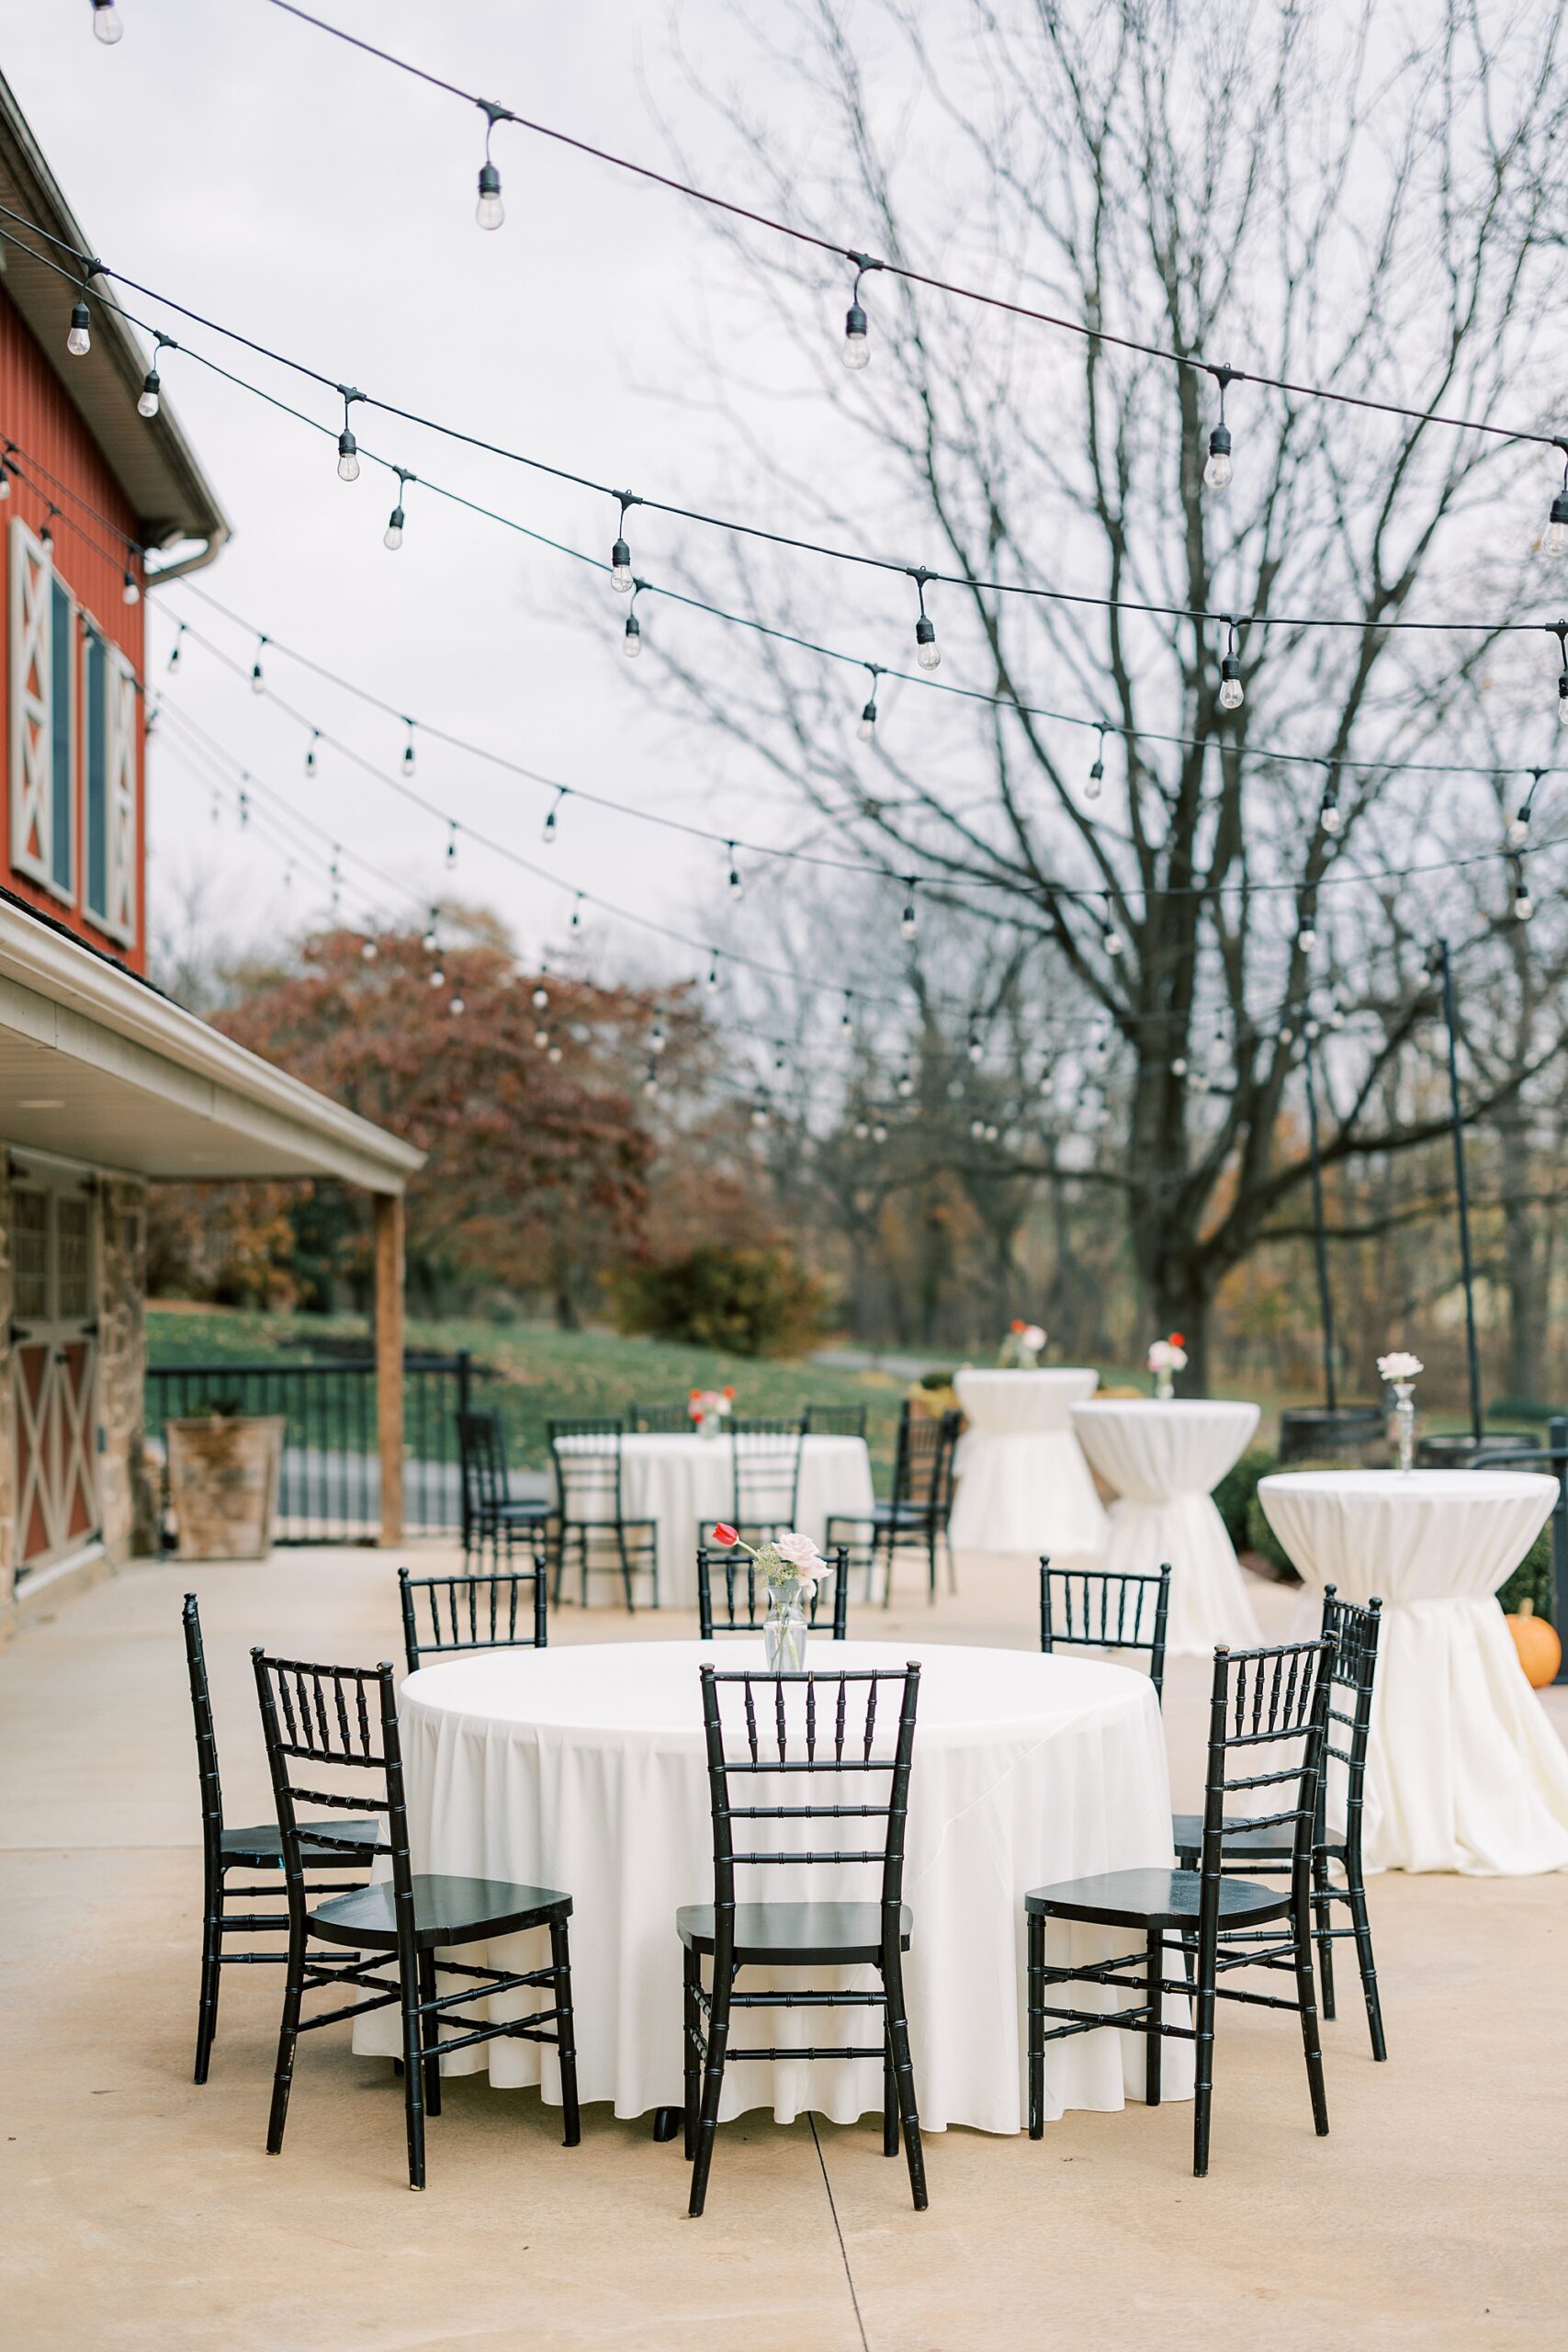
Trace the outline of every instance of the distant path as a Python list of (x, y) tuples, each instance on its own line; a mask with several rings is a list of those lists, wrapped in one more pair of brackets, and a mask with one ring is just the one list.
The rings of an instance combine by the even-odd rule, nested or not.
[(810, 1360), (826, 1367), (845, 1372), (864, 1371), (881, 1371), (903, 1379), (915, 1380), (934, 1367), (930, 1355), (885, 1354), (848, 1349), (830, 1348), (815, 1351)]

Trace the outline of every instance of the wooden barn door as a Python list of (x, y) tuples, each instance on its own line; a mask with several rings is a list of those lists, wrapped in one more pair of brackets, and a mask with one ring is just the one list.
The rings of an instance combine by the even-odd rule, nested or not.
[(64, 1177), (58, 1183), (28, 1174), (12, 1185), (14, 1270), (12, 1345), (18, 1574), (28, 1572), (71, 1554), (97, 1534), (96, 1374), (97, 1349), (94, 1255), (95, 1197), (82, 1180)]

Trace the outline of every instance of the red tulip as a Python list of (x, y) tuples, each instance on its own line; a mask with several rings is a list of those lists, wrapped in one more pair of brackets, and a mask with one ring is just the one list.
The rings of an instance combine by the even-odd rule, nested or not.
[(738, 1532), (733, 1526), (721, 1522), (715, 1525), (711, 1531), (713, 1543), (723, 1549), (736, 1546), (739, 1540)]
[(1179, 1332), (1172, 1332), (1169, 1336), (1170, 1343), (1178, 1347), (1184, 1347), (1184, 1339), (1182, 1334)]

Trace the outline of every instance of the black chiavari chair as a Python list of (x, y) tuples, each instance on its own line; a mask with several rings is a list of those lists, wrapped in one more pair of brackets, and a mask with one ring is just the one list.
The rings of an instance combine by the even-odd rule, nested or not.
[(619, 1419), (577, 1418), (548, 1420), (547, 1430), (558, 1512), (556, 1557), (555, 1598), (558, 1603), (567, 1566), (575, 1559), (580, 1568), (581, 1604), (587, 1606), (590, 1571), (620, 1573), (628, 1613), (635, 1609), (634, 1577), (643, 1573), (649, 1577), (651, 1606), (658, 1607), (658, 1532), (655, 1521), (628, 1520), (624, 1513), (622, 1486), (622, 1423)]
[[(727, 1634), (760, 1633), (765, 1624), (767, 1611), (767, 1582), (751, 1556), (730, 1548), (698, 1547), (697, 1568), (700, 1639), (706, 1641)], [(847, 1639), (848, 1554), (842, 1545), (827, 1556), (831, 1575), (831, 1602), (828, 1616), (833, 1641)], [(815, 1630), (822, 1620), (824, 1584), (818, 1581), (807, 1602), (807, 1623)]]
[(513, 1539), (520, 1535), (530, 1551), (544, 1540), (551, 1513), (548, 1499), (518, 1498), (511, 1495), (502, 1422), (498, 1408), (460, 1410), (457, 1416), (462, 1491), (462, 1528), (465, 1562), (475, 1556), (491, 1559), (498, 1566), (511, 1555)]
[[(896, 1450), (892, 1497), (865, 1514), (834, 1514), (827, 1523), (828, 1545), (848, 1542), (858, 1566), (864, 1566), (868, 1599), (878, 1566), (884, 1572), (884, 1606), (890, 1605), (895, 1553), (905, 1548), (925, 1551), (930, 1600), (936, 1600), (938, 1547), (945, 1541), (953, 1501), (954, 1464), (962, 1416), (952, 1410), (935, 1419), (915, 1411), (907, 1400), (901, 1410)], [(956, 1587), (950, 1548), (948, 1568), (950, 1590)]]
[(543, 1556), (536, 1556), (532, 1570), (486, 1572), (412, 1578), (405, 1566), (398, 1570), (400, 1611), (409, 1673), (417, 1672), (423, 1660), (472, 1650), (547, 1645), (547, 1569)]
[[(1314, 1930), (1324, 2018), (1331, 2022), (1337, 2017), (1331, 1946), (1336, 1939), (1354, 1939), (1374, 2060), (1384, 2061), (1387, 2053), (1365, 1890), (1362, 1843), (1365, 1774), (1382, 1602), (1375, 1597), (1365, 1606), (1339, 1600), (1331, 1584), (1325, 1589), (1321, 1636), (1332, 1644), (1324, 1769), (1320, 1778), (1313, 1859)], [(1280, 1831), (1241, 1818), (1224, 1823), (1223, 1865), (1226, 1871), (1263, 1871), (1289, 1869), (1293, 1847)], [(1201, 1815), (1175, 1815), (1172, 1825), (1178, 1861), (1184, 1869), (1196, 1867), (1204, 1826)], [(1343, 1827), (1331, 1825), (1333, 1760), (1344, 1766)], [(1333, 1926), (1333, 1904), (1345, 1904), (1351, 1921), (1348, 1927)], [(1332, 1877), (1335, 1864), (1346, 1873), (1343, 1885)], [(1336, 1703), (1340, 1691), (1349, 1694), (1345, 1703)]]
[[(1043, 2136), (1045, 2041), (1108, 2028), (1145, 2034), (1147, 2103), (1159, 2104), (1162, 2038), (1196, 2041), (1194, 2174), (1208, 2172), (1216, 1999), (1231, 1999), (1299, 2013), (1313, 2115), (1318, 2135), (1328, 2132), (1313, 1962), (1312, 1857), (1328, 1704), (1330, 1643), (1318, 1641), (1249, 1651), (1216, 1650), (1212, 1688), (1205, 1806), (1198, 1870), (1134, 1869), (1042, 1888), (1026, 1894), (1029, 2120), (1031, 2137)], [(1269, 1888), (1225, 1873), (1224, 1851), (1225, 1799), (1238, 1792), (1264, 1790), (1286, 1801), (1254, 1823), (1287, 1833), (1291, 1850), (1289, 1889)], [(1101, 1962), (1046, 1967), (1046, 1928), (1051, 1919), (1128, 1930), (1141, 1938), (1141, 1950)], [(1046, 1986), (1083, 1984), (1137, 1996), (1128, 2009), (1047, 2008)], [(1259, 1967), (1292, 1973), (1294, 2000), (1226, 1984), (1228, 1972)], [(1182, 2027), (1164, 2014), (1166, 1995), (1191, 1997), (1197, 2022)], [(1180, 1951), (1186, 1976), (1167, 1980), (1164, 1956), (1170, 1938)], [(1272, 1920), (1282, 1923), (1271, 1938), (1253, 1933)], [(1263, 1769), (1232, 1773), (1235, 1759)]]
[(803, 1435), (836, 1435), (865, 1439), (867, 1434), (867, 1408), (865, 1404), (823, 1404), (807, 1402), (803, 1410), (801, 1427)]
[[(285, 1937), (288, 1928), (282, 1838), (277, 1822), (238, 1827), (225, 1826), (216, 1739), (197, 1596), (184, 1597), (183, 1625), (196, 1736), (202, 1818), (203, 1868), (203, 1930), (197, 2033), (194, 2078), (198, 2085), (207, 2082), (216, 2027), (222, 1967), (236, 1964), (282, 1964), (288, 1956), (282, 1949), (226, 1950), (228, 1937)], [(300, 1867), (310, 1876), (312, 1894), (330, 1895), (357, 1889), (369, 1867), (378, 1824), (368, 1818), (333, 1823), (334, 1840), (350, 1841), (358, 1851), (348, 1851), (341, 1841), (325, 1848), (312, 1840), (310, 1822), (301, 1824)], [(269, 1874), (263, 1884), (230, 1884), (232, 1872)], [(320, 1879), (322, 1871), (335, 1873), (329, 1883)]]
[[(928, 2204), (902, 1977), (913, 1922), (902, 1894), (908, 1783), (913, 1750), (920, 1668), (912, 1662), (903, 1668), (779, 1675), (699, 1668), (713, 1815), (715, 1902), (676, 1913), (684, 1962), (685, 2148), (694, 2167), (689, 2210), (694, 2217), (704, 2210), (726, 2064), (731, 2061), (882, 2057), (884, 2067), (884, 2154), (896, 2158), (902, 2136), (915, 2208)], [(882, 2014), (883, 2036), (874, 2047), (729, 2047), (731, 2014), (781, 2007), (865, 2008)], [(876, 1900), (737, 1903), (736, 1871), (752, 1867), (845, 1867), (877, 1868), (881, 1878)], [(876, 1990), (736, 1991), (737, 1975), (750, 1965), (767, 1969), (874, 1967), (879, 1980)], [(836, 1846), (827, 1823), (879, 1821), (886, 1825), (880, 1845)], [(756, 1849), (768, 1822), (802, 1824), (803, 1849)], [(762, 1804), (742, 1801), (748, 1788), (772, 1779), (775, 1796), (798, 1792), (806, 1802)], [(833, 1801), (811, 1803), (806, 1783), (816, 1775), (831, 1779)], [(871, 1797), (880, 1778), (886, 1780), (886, 1803), (838, 1803), (846, 1791)], [(897, 1722), (877, 1721), (878, 1697), (897, 1695)], [(711, 1959), (711, 1988), (702, 1984), (703, 1956)]]
[(626, 1419), (629, 1432), (693, 1434), (696, 1425), (691, 1415), (689, 1399), (677, 1402), (648, 1404), (634, 1402), (626, 1407)]
[(732, 1487), (731, 1522), (747, 1541), (759, 1544), (773, 1535), (795, 1529), (797, 1509), (802, 1434), (799, 1420), (736, 1417), (730, 1426)]
[[(252, 1654), (282, 1838), (289, 1911), (288, 1972), (267, 2141), (269, 2154), (281, 2151), (298, 2036), (394, 2003), (400, 2009), (410, 2188), (424, 2186), (424, 2118), (441, 2113), (441, 2055), (504, 2035), (547, 2044), (558, 2051), (566, 2145), (580, 2140), (568, 1926), (572, 1898), (556, 1891), (463, 1876), (414, 1873), (412, 1868), (392, 1666), (339, 1668), (273, 1657), (258, 1647)], [(367, 1800), (385, 1826), (371, 1850), (390, 1860), (390, 1876), (321, 1904), (305, 1885), (304, 1832), (294, 1809), (299, 1800), (346, 1808), (353, 1799), (296, 1781), (294, 1769), (307, 1765), (333, 1775), (372, 1775), (381, 1793)], [(436, 1953), (542, 1927), (550, 1932), (551, 1962), (530, 1972), (469, 1965)], [(545, 1992), (547, 2004), (522, 2018), (497, 2021), (464, 2013), (465, 2007), (527, 1988)], [(300, 2014), (304, 1995), (328, 1985), (353, 1987), (356, 1998), (309, 2018)], [(310, 1939), (357, 1948), (343, 1963), (325, 1966), (308, 1949)], [(309, 1833), (316, 1842), (333, 1842), (318, 1824)], [(456, 1990), (438, 1991), (441, 1977), (457, 1980)]]
[(1171, 1568), (1164, 1564), (1156, 1574), (1053, 1568), (1047, 1556), (1042, 1556), (1040, 1568), (1041, 1650), (1047, 1655), (1065, 1647), (1145, 1652), (1156, 1698), (1162, 1702)]

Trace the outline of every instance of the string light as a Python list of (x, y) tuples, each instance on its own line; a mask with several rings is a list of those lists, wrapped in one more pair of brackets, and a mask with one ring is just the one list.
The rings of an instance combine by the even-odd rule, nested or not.
[(456, 866), (457, 856), (457, 825), (456, 820), (449, 821), (448, 838), (446, 854), (446, 862), (448, 871)]
[(629, 547), (625, 536), (626, 516), (630, 506), (643, 503), (639, 496), (629, 492), (614, 492), (620, 505), (620, 525), (611, 555), (611, 584), (617, 593), (631, 594), (636, 586)]
[(250, 681), (253, 693), (260, 695), (265, 690), (261, 654), (268, 642), (267, 638), (264, 635), (258, 638), (255, 656), (252, 666)]
[(542, 1025), (536, 1025), (534, 1035), (534, 1044), (536, 1049), (543, 1051), (548, 1050), (550, 1043), (549, 1030)]
[(553, 847), (557, 840), (558, 812), (567, 796), (566, 787), (558, 787), (556, 799), (551, 805), (547, 814), (542, 831), (542, 842), (547, 847)]
[(1299, 950), (1310, 954), (1316, 944), (1317, 937), (1315, 916), (1315, 892), (1308, 889), (1302, 892), (1296, 944)]
[(650, 1061), (648, 1066), (643, 1082), (643, 1093), (649, 1098), (656, 1096), (659, 1091), (659, 1073), (657, 1062)]
[(852, 1036), (854, 1026), (854, 998), (852, 990), (846, 989), (840, 1023), (840, 1033), (846, 1037)]
[(239, 821), (242, 830), (248, 828), (250, 814), (250, 804), (248, 792), (242, 788), (237, 794), (237, 804)]
[(915, 895), (918, 885), (918, 876), (907, 876), (906, 883), (908, 897), (902, 911), (900, 925), (902, 936), (907, 940), (911, 940), (917, 935), (918, 922)]
[(1332, 838), (1339, 835), (1343, 826), (1343, 815), (1338, 806), (1337, 781), (1334, 772), (1330, 769), (1325, 787), (1319, 816), (1319, 821), (1323, 832)]
[(1237, 373), (1226, 366), (1211, 369), (1219, 389), (1219, 418), (1209, 438), (1208, 458), (1203, 470), (1203, 481), (1209, 490), (1223, 496), (1233, 480), (1232, 438), (1224, 419), (1225, 390)]
[(128, 606), (133, 606), (141, 601), (141, 590), (132, 571), (129, 568), (124, 571), (122, 577), (122, 603)]
[(434, 954), (437, 949), (437, 925), (438, 920), (437, 910), (433, 906), (429, 910), (429, 920), (422, 943), (423, 949), (426, 953)]
[(973, 1066), (978, 1066), (984, 1057), (984, 1045), (979, 1035), (972, 1025), (969, 1035), (966, 1049), (968, 1059)]
[(926, 672), (933, 672), (941, 665), (941, 652), (936, 641), (934, 624), (926, 613), (924, 603), (925, 585), (934, 575), (922, 569), (910, 571), (909, 575), (916, 582), (919, 604), (919, 609), (915, 633), (918, 665)]
[(51, 502), (47, 507), (45, 518), (39, 532), (39, 545), (46, 555), (52, 556), (54, 545), (52, 524), (61, 510)]
[(547, 1048), (547, 1057), (552, 1065), (558, 1065), (562, 1059), (563, 1050), (560, 1045), (556, 1042), (551, 1042)]
[(541, 1012), (547, 1009), (550, 1000), (547, 987), (543, 977), (536, 980), (531, 993), (530, 1001), (535, 1011)]
[(410, 718), (404, 718), (404, 724), (407, 730), (407, 737), (401, 761), (402, 775), (405, 780), (412, 780), (414, 775), (416, 763), (414, 741), (414, 721)]
[(449, 1002), (449, 1012), (452, 1017), (461, 1016), (466, 1011), (466, 1001), (461, 995), (454, 994)]
[(1522, 923), (1528, 923), (1534, 912), (1534, 902), (1529, 892), (1526, 876), (1523, 857), (1519, 856), (1514, 859), (1515, 883), (1512, 912), (1515, 919)]
[(710, 949), (710, 958), (705, 983), (707, 993), (712, 996), (716, 994), (719, 987), (718, 951)]
[(482, 100), (478, 102), (487, 119), (484, 159), (478, 175), (477, 225), (483, 231), (496, 231), (502, 226), (505, 217), (500, 174), (491, 158), (491, 144), (493, 130), (498, 120), (513, 119), (504, 107)]
[(186, 625), (181, 622), (177, 625), (175, 641), (170, 652), (166, 666), (168, 673), (172, 674), (178, 671), (180, 663), (181, 649)]
[(337, 474), (339, 479), (350, 484), (358, 479), (360, 470), (356, 442), (350, 424), (351, 404), (364, 400), (364, 395), (353, 388), (338, 386), (344, 405), (343, 428), (338, 437)]
[(1551, 631), (1558, 639), (1562, 664), (1558, 683), (1558, 720), (1560, 725), (1568, 727), (1568, 623), (1560, 622), (1553, 626)]
[(9, 453), (14, 445), (7, 442), (6, 446), (6, 455), (0, 458), (0, 501), (8, 500), (11, 494), (11, 479), (14, 469)]
[(583, 894), (580, 891), (576, 895), (569, 925), (570, 932), (578, 932), (581, 927), (581, 914)]
[(860, 302), (861, 283), (863, 276), (885, 266), (881, 262), (870, 256), (851, 251), (846, 257), (855, 265), (856, 272), (851, 305), (846, 314), (844, 344), (842, 356), (845, 368), (853, 372), (863, 371), (870, 362), (867, 316)]
[(152, 420), (159, 414), (161, 402), (161, 380), (158, 369), (158, 360), (164, 349), (178, 348), (173, 338), (158, 331), (154, 334), (154, 352), (152, 361), (145, 376), (142, 388), (137, 402), (138, 413), (144, 420)]
[(739, 901), (743, 896), (744, 885), (737, 865), (735, 844), (732, 841), (727, 844), (728, 853), (729, 864), (727, 887), (732, 899)]
[(1544, 771), (1539, 768), (1531, 771), (1531, 782), (1526, 795), (1506, 829), (1506, 844), (1510, 849), (1519, 849), (1527, 845), (1531, 821), (1533, 799)]
[(876, 696), (876, 679), (881, 673), (878, 664), (866, 664), (872, 681), (870, 694), (862, 712), (857, 729), (858, 739), (864, 743), (874, 741), (877, 716)]
[(636, 610), (637, 596), (645, 583), (640, 581), (634, 581), (632, 591), (632, 607), (628, 612), (624, 633), (622, 651), (627, 660), (637, 659), (641, 653), (641, 631)]
[(375, 962), (378, 957), (378, 946), (374, 936), (367, 936), (361, 947), (361, 958), (367, 963)]
[(388, 525), (383, 534), (383, 545), (389, 551), (398, 551), (402, 546), (405, 524), (405, 512), (402, 501), (407, 484), (418, 478), (399, 465), (392, 469), (397, 477), (399, 488), (394, 506), (389, 515)]
[(1564, 447), (1564, 479), (1562, 487), (1554, 498), (1551, 510), (1546, 539), (1547, 552), (1552, 556), (1559, 557), (1568, 552), (1568, 445), (1559, 445)]
[(667, 1045), (667, 1035), (661, 1021), (656, 1020), (649, 1033), (649, 1049), (653, 1056), (660, 1056), (665, 1052)]
[(872, 1129), (872, 1139), (878, 1147), (886, 1143), (888, 1131), (885, 1125), (879, 1122)]
[(860, 1116), (853, 1124), (852, 1131), (855, 1138), (863, 1141), (869, 1138), (870, 1131), (869, 1121)]
[(770, 1113), (765, 1096), (760, 1088), (754, 1098), (750, 1114), (750, 1123), (753, 1128), (760, 1131), (767, 1128), (770, 1123)]
[(434, 989), (440, 989), (446, 986), (446, 973), (439, 964), (428, 975), (428, 985)]
[(320, 730), (313, 729), (310, 741), (307, 746), (304, 763), (304, 769), (307, 779), (313, 779), (318, 772), (318, 757), (317, 745), (320, 740)]
[(1102, 946), (1106, 955), (1112, 959), (1118, 958), (1122, 955), (1124, 944), (1113, 922), (1113, 905), (1111, 892), (1103, 893)]
[(1222, 709), (1234, 710), (1241, 707), (1245, 697), (1241, 675), (1241, 667), (1237, 653), (1236, 622), (1232, 618), (1227, 624), (1229, 632), (1227, 650), (1222, 661), (1218, 701)]
[(96, 40), (105, 45), (116, 45), (123, 36), (124, 27), (114, 0), (92, 0), (93, 15), (93, 28)]
[[(91, 351), (91, 322), (88, 306), (84, 296), (80, 294), (72, 308), (66, 347), (68, 354), (77, 357), (85, 356)], [(85, 274), (89, 276), (93, 274), (90, 266)]]
[(1085, 786), (1085, 797), (1091, 801), (1100, 798), (1103, 788), (1104, 772), (1103, 748), (1107, 728), (1105, 722), (1099, 724), (1096, 755)]

